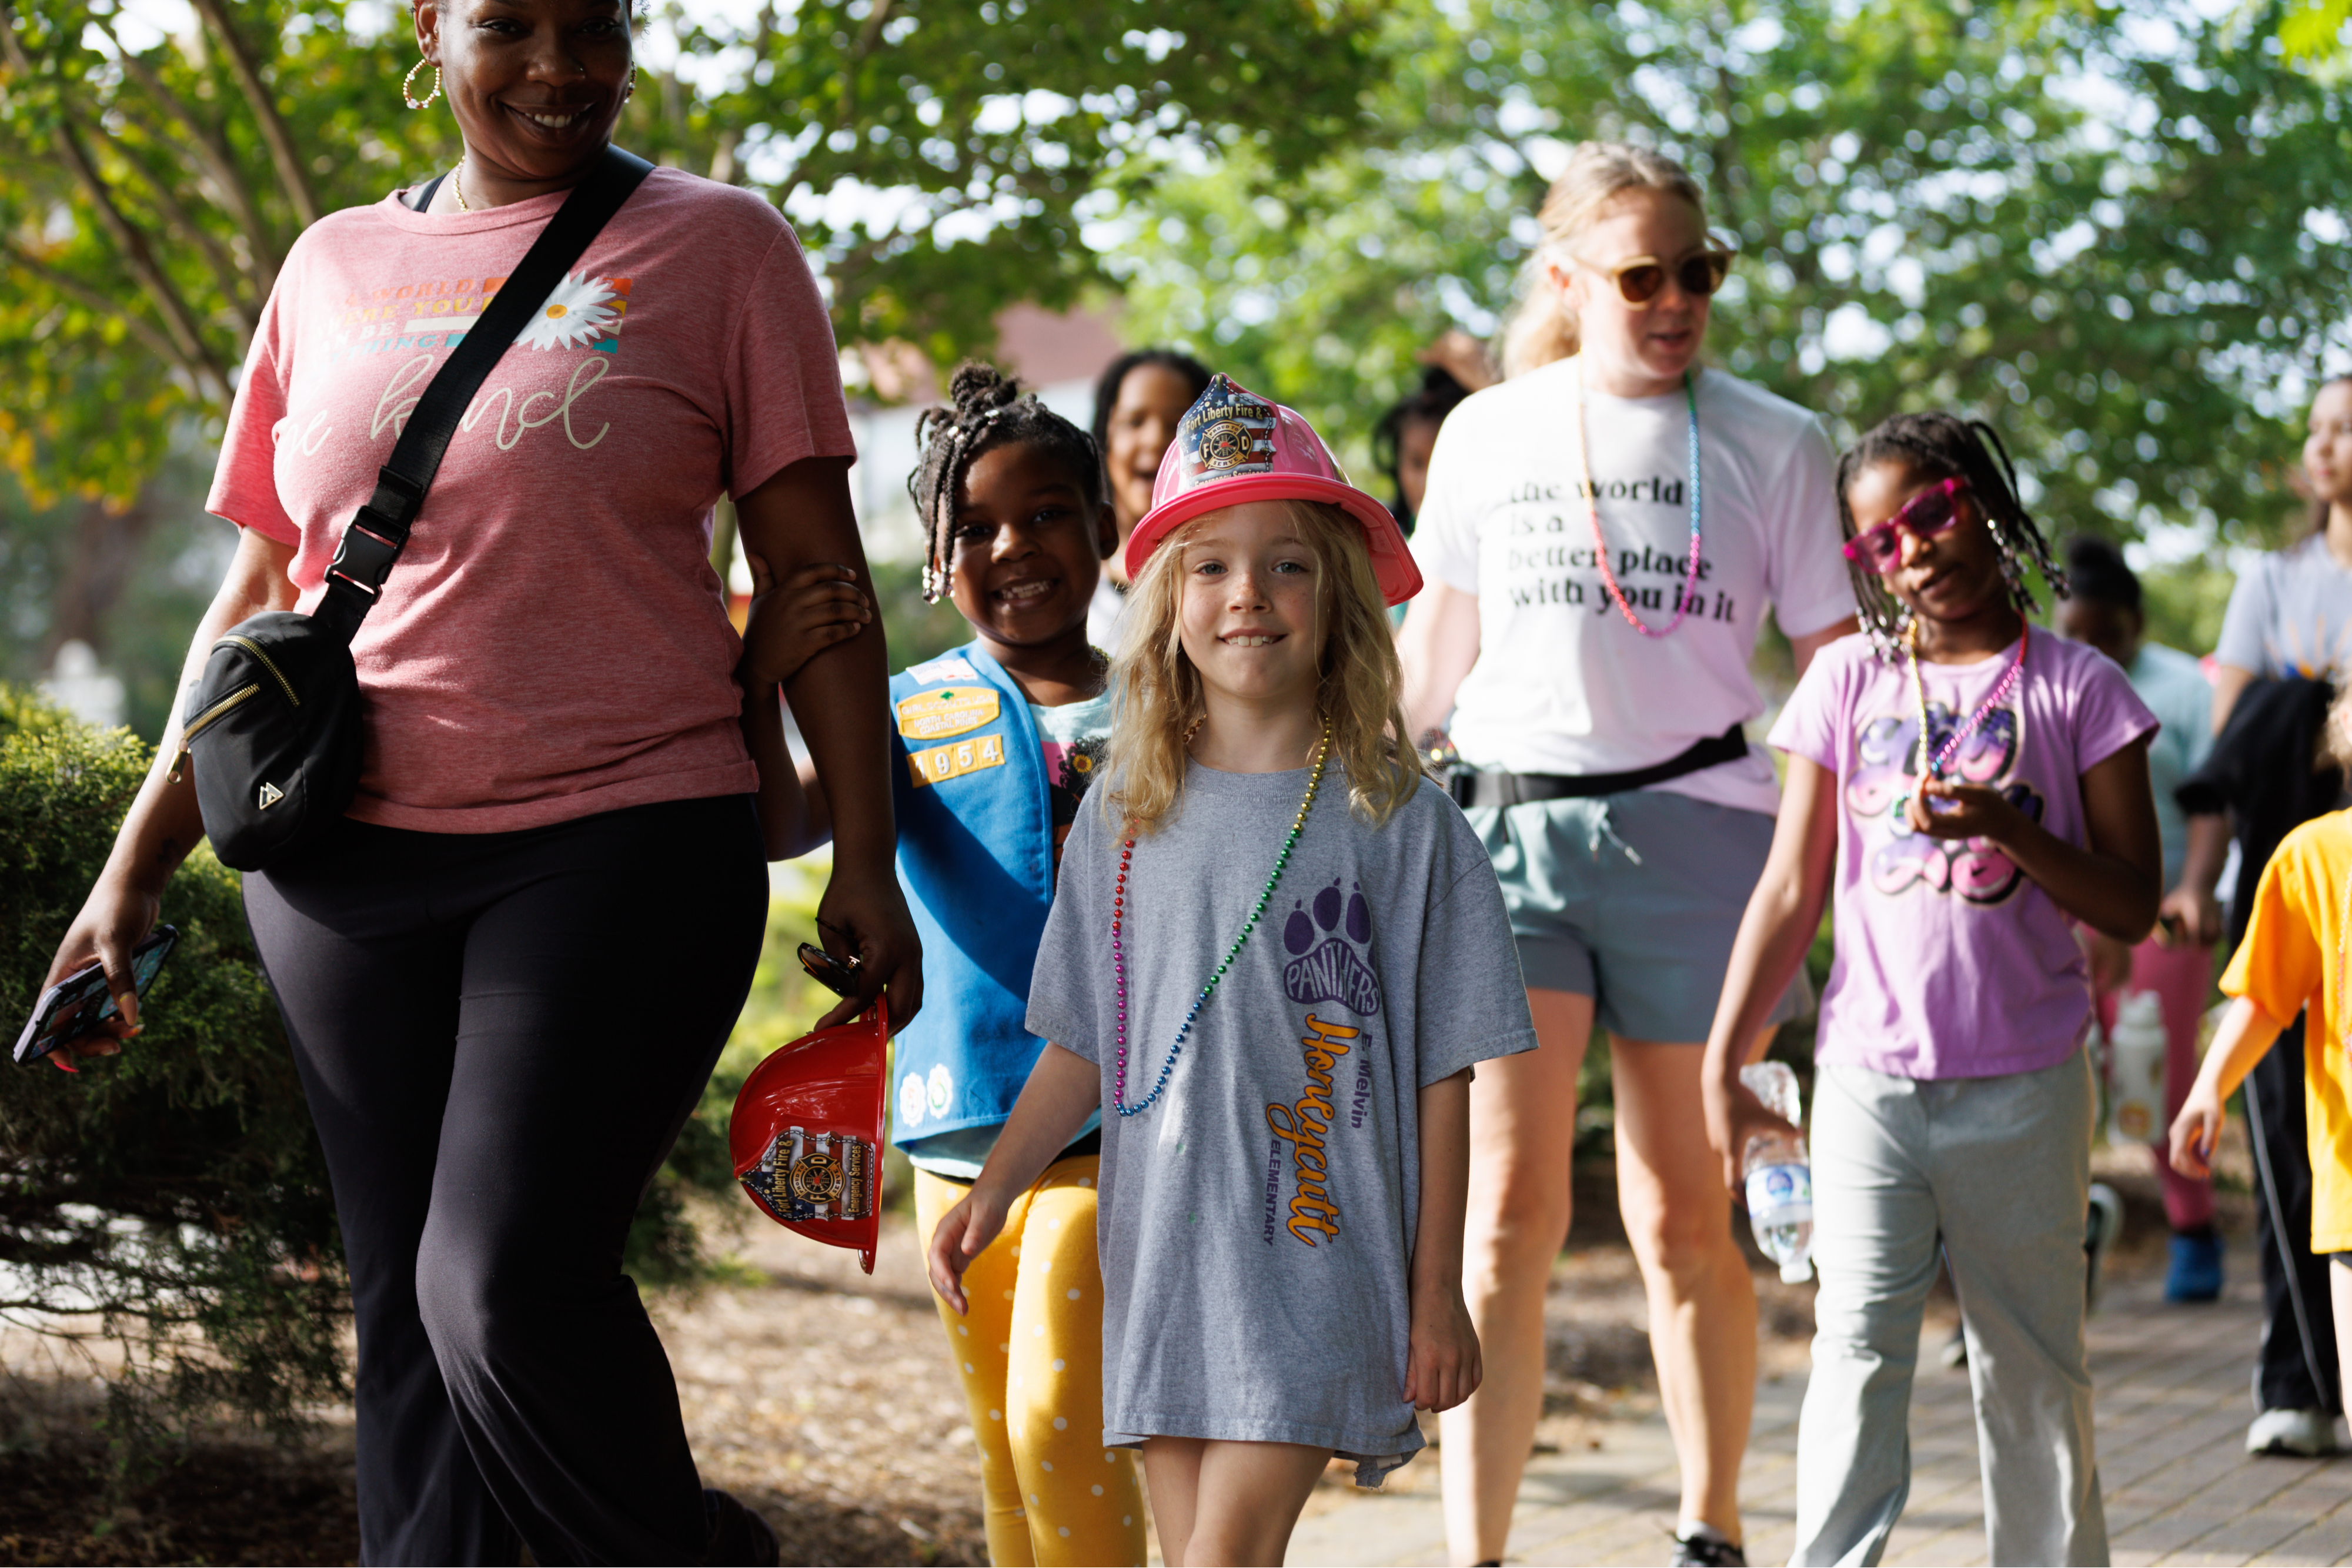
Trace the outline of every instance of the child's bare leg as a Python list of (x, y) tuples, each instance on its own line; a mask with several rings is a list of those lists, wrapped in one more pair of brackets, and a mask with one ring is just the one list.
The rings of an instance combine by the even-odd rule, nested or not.
[(1152, 1437), (1144, 1444), (1144, 1469), (1163, 1559), (1171, 1568), (1208, 1568), (1281, 1563), (1299, 1512), (1331, 1456), (1328, 1448), (1281, 1443), (1223, 1441), (1180, 1437)]
[(1180, 1568), (1184, 1563), (1196, 1516), (1201, 1460), (1207, 1440), (1189, 1437), (1163, 1437), (1148, 1439), (1142, 1446), (1144, 1472), (1152, 1525), (1158, 1536), (1161, 1555), (1168, 1568)]

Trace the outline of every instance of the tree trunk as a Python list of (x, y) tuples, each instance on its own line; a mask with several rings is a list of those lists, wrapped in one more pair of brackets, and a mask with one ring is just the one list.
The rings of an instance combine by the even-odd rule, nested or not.
[(103, 656), (108, 649), (107, 622), (128, 586), (142, 546), (158, 518), (149, 492), (143, 490), (129, 508), (117, 512), (98, 501), (88, 502), (75, 524), (64, 567), (54, 590), (51, 622), (41, 653), (42, 668), (50, 666), (59, 647), (68, 641), (80, 640)]

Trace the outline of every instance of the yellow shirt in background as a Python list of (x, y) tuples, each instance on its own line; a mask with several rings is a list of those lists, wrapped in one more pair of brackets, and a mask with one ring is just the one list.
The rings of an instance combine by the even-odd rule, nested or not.
[(2252, 998), (2274, 1019), (2290, 1021), (2307, 1007), (2306, 1103), (2314, 1184), (2312, 1248), (2318, 1254), (2352, 1251), (2352, 996), (2347, 995), (2347, 922), (2352, 915), (2352, 812), (2336, 812), (2301, 825), (2284, 840), (2262, 873), (2246, 936), (2220, 983), (2224, 994)]

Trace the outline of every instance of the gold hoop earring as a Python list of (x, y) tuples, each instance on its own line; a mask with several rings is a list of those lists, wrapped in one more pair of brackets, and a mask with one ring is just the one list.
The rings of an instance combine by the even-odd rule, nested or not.
[(410, 110), (418, 110), (427, 106), (442, 94), (442, 74), (439, 67), (434, 64), (435, 80), (425, 99), (418, 100), (413, 97), (411, 89), (414, 78), (417, 71), (432, 62), (421, 57), (402, 80), (401, 90), (404, 100)]

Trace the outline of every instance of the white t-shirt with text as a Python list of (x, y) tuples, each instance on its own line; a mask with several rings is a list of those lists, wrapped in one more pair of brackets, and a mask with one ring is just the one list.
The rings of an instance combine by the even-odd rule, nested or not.
[[(1424, 576), (1479, 598), (1481, 657), (1461, 686), (1449, 732), (1468, 764), (1516, 772), (1590, 775), (1650, 767), (1764, 711), (1749, 666), (1767, 603), (1790, 637), (1817, 633), (1855, 612), (1836, 509), (1832, 447), (1811, 413), (1717, 370), (1696, 371), (1702, 499), (1700, 575), (1691, 612), (1669, 636), (1646, 638), (1624, 622), (1600, 573), (1576, 449), (1576, 361), (1555, 362), (1473, 395), (1443, 425), (1412, 547)], [(1601, 523), (1619, 584), (1646, 623), (1662, 630), (1672, 619), (1687, 573), (1690, 501), (1687, 403), (1682, 390), (1630, 400), (1587, 392), (1585, 417)], [(1773, 812), (1779, 801), (1769, 761), (1753, 746), (1748, 759), (1689, 773), (1654, 787), (1726, 807)]]

